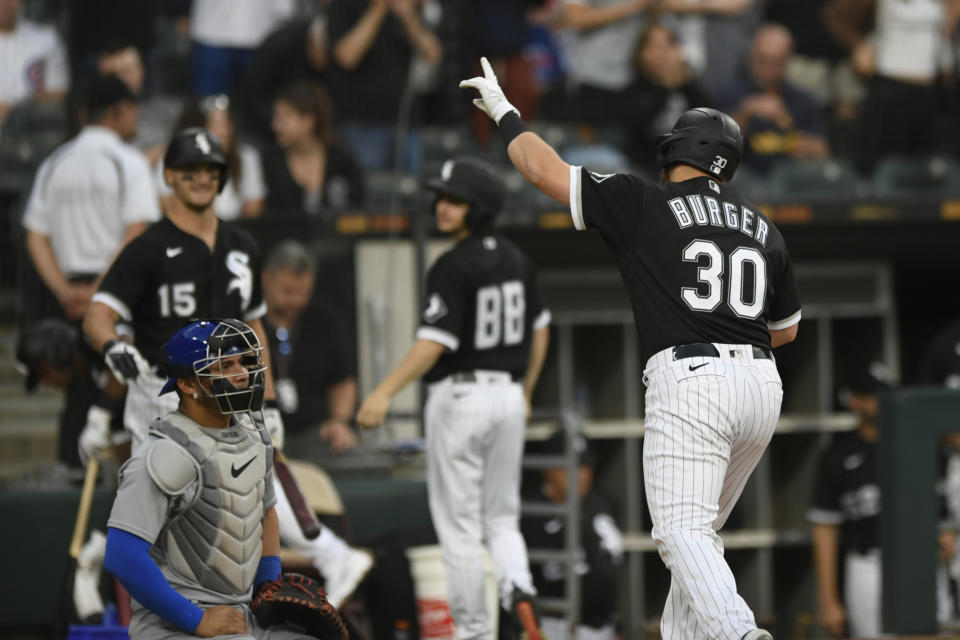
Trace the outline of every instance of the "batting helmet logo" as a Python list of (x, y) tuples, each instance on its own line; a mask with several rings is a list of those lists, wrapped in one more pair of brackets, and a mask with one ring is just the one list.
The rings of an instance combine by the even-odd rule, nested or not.
[(208, 140), (204, 131), (196, 133), (195, 139), (195, 143), (198, 149), (201, 153), (205, 155), (209, 155), (211, 151), (211, 146)]

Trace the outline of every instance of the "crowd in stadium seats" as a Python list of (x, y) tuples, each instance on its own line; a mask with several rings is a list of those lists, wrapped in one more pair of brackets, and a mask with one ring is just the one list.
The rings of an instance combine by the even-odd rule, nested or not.
[[(90, 7), (71, 0), (3, 0), (0, 4), (0, 52), (6, 62), (0, 76), (0, 157), (4, 158), (4, 190), (22, 191), (39, 160), (78, 128), (82, 90), (94, 74), (116, 73), (141, 99), (141, 116), (134, 142), (155, 166), (173, 127), (205, 113), (207, 124), (229, 117), (218, 130), (232, 139), (237, 176), (250, 175), (241, 198), (244, 216), (254, 216), (261, 199), (265, 214), (361, 206), (377, 196), (364, 188), (364, 174), (396, 170), (418, 176), (451, 152), (476, 153), (503, 162), (499, 141), (490, 142), (489, 121), (473, 111), (457, 80), (476, 74), (479, 55), (489, 56), (507, 91), (527, 121), (562, 129), (571, 157), (610, 169), (634, 169), (655, 176), (652, 157), (657, 137), (689, 106), (706, 105), (728, 110), (746, 130), (745, 188), (778, 172), (788, 174), (765, 184), (768, 191), (825, 163), (863, 183), (881, 167), (879, 190), (897, 192), (895, 176), (913, 170), (953, 187), (960, 134), (951, 114), (957, 107), (958, 0), (927, 0), (907, 9), (886, 0), (693, 0), (499, 0), (479, 3), (462, 0), (287, 0), (280, 2), (205, 0), (145, 3), (134, 12), (120, 2), (102, 2)], [(72, 97), (59, 115), (47, 105), (69, 93)], [(261, 153), (265, 184), (258, 181), (255, 153)], [(392, 183), (373, 177), (378, 188)]]

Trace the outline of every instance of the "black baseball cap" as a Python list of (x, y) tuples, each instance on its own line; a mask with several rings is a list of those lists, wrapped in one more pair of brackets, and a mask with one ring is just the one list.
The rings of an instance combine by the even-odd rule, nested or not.
[(51, 366), (58, 367), (69, 365), (73, 359), (77, 344), (78, 334), (77, 329), (65, 321), (57, 319), (46, 319), (27, 329), (19, 336), (16, 352), (17, 367), (26, 375), (25, 388), (28, 392), (35, 390), (40, 380), (40, 368), (45, 363)]
[(103, 109), (122, 102), (139, 102), (139, 98), (115, 73), (105, 75), (98, 75), (91, 78), (85, 88), (84, 95), (84, 105), (89, 113)]
[[(574, 448), (578, 455), (578, 464), (582, 466), (592, 466), (595, 462), (595, 455), (586, 437), (579, 432), (574, 434), (572, 442)], [(541, 448), (542, 453), (546, 455), (565, 455), (567, 438), (565, 432), (562, 428), (556, 430), (551, 436), (542, 443)]]
[(857, 370), (855, 374), (851, 376), (845, 387), (852, 393), (870, 395), (875, 394), (882, 390), (892, 388), (894, 384), (893, 374), (887, 365), (879, 361), (873, 361)]

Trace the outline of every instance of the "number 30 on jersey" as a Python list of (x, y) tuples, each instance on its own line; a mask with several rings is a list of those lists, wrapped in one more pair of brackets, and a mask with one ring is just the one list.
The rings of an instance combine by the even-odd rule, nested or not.
[[(693, 262), (699, 265), (697, 272), (698, 282), (704, 285), (705, 293), (701, 294), (696, 287), (682, 287), (681, 297), (690, 308), (696, 311), (711, 312), (722, 302), (724, 291), (724, 273), (725, 263), (729, 263), (727, 270), (727, 304), (738, 317), (756, 319), (764, 310), (766, 291), (766, 265), (764, 256), (758, 249), (751, 247), (739, 246), (726, 257), (714, 242), (698, 238), (686, 246), (682, 255), (684, 262)], [(753, 292), (744, 291), (744, 275), (747, 264), (753, 268)], [(705, 263), (700, 261), (705, 258)]]
[(476, 310), (477, 310), (474, 345), (477, 350), (491, 349), (500, 346), (512, 346), (520, 344), (524, 339), (525, 298), (524, 283), (519, 280), (511, 280), (501, 284), (482, 287), (477, 291)]

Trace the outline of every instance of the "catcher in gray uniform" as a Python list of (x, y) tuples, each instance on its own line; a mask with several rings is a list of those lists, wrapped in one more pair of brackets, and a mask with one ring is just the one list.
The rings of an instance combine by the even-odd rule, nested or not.
[(121, 468), (119, 489), (109, 517), (105, 567), (117, 577), (133, 598), (133, 617), (129, 629), (131, 638), (151, 640), (235, 634), (242, 638), (289, 640), (310, 637), (282, 626), (260, 627), (250, 608), (253, 589), (277, 579), (280, 574), (278, 523), (274, 506), (276, 499), (271, 478), (273, 445), (264, 427), (248, 428), (235, 418), (261, 409), (265, 385), (261, 346), (252, 328), (237, 320), (193, 322), (173, 335), (163, 344), (160, 359), (168, 380), (161, 393), (177, 392), (179, 407), (152, 423), (146, 441)]

